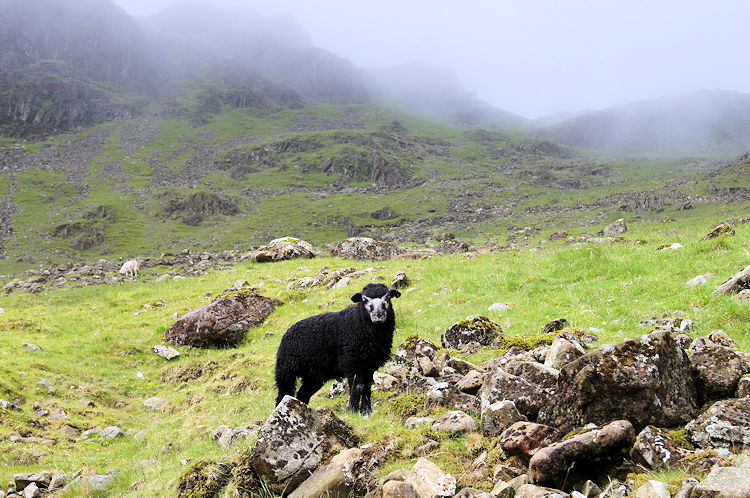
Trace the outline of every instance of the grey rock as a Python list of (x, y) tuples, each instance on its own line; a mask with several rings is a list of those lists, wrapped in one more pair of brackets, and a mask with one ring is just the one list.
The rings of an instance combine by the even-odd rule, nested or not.
[(430, 417), (408, 417), (404, 423), (404, 427), (411, 429), (417, 429), (427, 425), (431, 426), (435, 423), (435, 419)]
[(453, 498), (497, 498), (493, 494), (485, 492), (472, 488), (464, 488), (456, 494)]
[(30, 343), (22, 343), (22, 347), (30, 351), (39, 352), (43, 352), (43, 350), (40, 346)]
[(470, 394), (476, 394), (481, 387), (483, 382), (483, 375), (479, 371), (475, 370), (471, 370), (456, 384), (456, 388), (460, 391)]
[(566, 364), (571, 362), (586, 354), (586, 349), (579, 344), (571, 341), (564, 337), (558, 336), (553, 340), (544, 362), (544, 366), (558, 370)]
[(486, 437), (495, 437), (500, 435), (509, 427), (515, 423), (521, 421), (527, 421), (528, 419), (518, 411), (513, 401), (509, 400), (502, 400), (489, 404), (483, 405), (481, 413), (481, 422), (482, 434)]
[(711, 497), (732, 498), (747, 498), (750, 494), (750, 469), (746, 468), (726, 467), (717, 467), (712, 470), (706, 479), (696, 485), (690, 494), (690, 498), (707, 498)]
[(403, 250), (394, 244), (387, 242), (379, 241), (366, 237), (352, 237), (333, 244), (330, 250), (331, 256), (358, 260), (377, 261), (381, 261), (391, 259), (397, 257), (403, 253)]
[(211, 434), (212, 439), (222, 448), (226, 450), (232, 447), (236, 442), (250, 438), (258, 432), (260, 426), (254, 425), (250, 425), (233, 428), (229, 426), (223, 425), (215, 429)]
[(40, 498), (43, 496), (42, 492), (36, 484), (36, 483), (32, 482), (25, 487), (22, 492), (22, 496), (25, 498)]
[(447, 413), (436, 420), (432, 427), (432, 431), (441, 431), (453, 434), (461, 434), (467, 432), (472, 432), (477, 431), (479, 427), (476, 421), (471, 416), (460, 410), (456, 410)]
[(744, 289), (748, 288), (750, 285), (750, 266), (747, 266), (741, 271), (734, 275), (714, 290), (712, 294), (714, 295), (735, 294)]
[(110, 426), (101, 430), (99, 434), (102, 439), (111, 440), (124, 435), (123, 431), (119, 427), (115, 426)]
[(167, 360), (171, 360), (175, 358), (180, 356), (180, 352), (175, 349), (165, 345), (152, 345), (152, 351), (159, 356)]
[(560, 440), (562, 434), (555, 428), (541, 424), (524, 421), (519, 421), (508, 427), (500, 436), (499, 440), (499, 444), (507, 456), (519, 456), (525, 460), (529, 460), (539, 449), (544, 448)]
[(671, 498), (671, 494), (668, 485), (663, 482), (655, 480), (649, 480), (635, 491), (635, 498)]
[(420, 458), (414, 465), (411, 470), (409, 477), (409, 481), (414, 487), (417, 493), (420, 498), (429, 498), (452, 497), (456, 491), (456, 479), (451, 475), (443, 471), (436, 465), (432, 462), (424, 458)]
[(329, 456), (336, 451), (355, 445), (357, 440), (350, 426), (338, 418), (329, 410), (321, 409), (315, 410), (291, 396), (285, 396), (260, 429), (252, 454), (252, 465), (259, 477), (264, 478), (270, 489), (278, 493), (284, 491), (288, 493), (292, 491), (303, 481)]
[(80, 435), (82, 439), (88, 439), (95, 435), (99, 434), (103, 431), (101, 427), (96, 427), (82, 432), (81, 435)]
[(627, 232), (627, 227), (624, 219), (623, 218), (617, 220), (605, 227), (603, 231), (603, 235), (607, 237), (613, 237), (621, 234)]
[(736, 391), (739, 380), (748, 370), (743, 356), (729, 348), (712, 342), (706, 342), (696, 345), (695, 340), (691, 348), (690, 362), (695, 373), (697, 385), (699, 400), (704, 401), (711, 401), (732, 396)]
[(259, 248), (255, 251), (243, 257), (243, 259), (250, 259), (258, 263), (269, 262), (275, 262), (300, 258), (313, 258), (315, 255), (315, 250), (313, 246), (306, 241), (292, 237), (285, 237), (270, 241), (268, 244)]
[(687, 424), (686, 429), (693, 443), (702, 448), (726, 448), (733, 452), (739, 452), (745, 449), (750, 449), (750, 398), (740, 398), (716, 401), (710, 408), (696, 419)]
[(143, 407), (156, 411), (163, 411), (167, 403), (165, 399), (157, 397), (147, 398), (143, 403)]
[(715, 276), (713, 273), (705, 273), (707, 274), (702, 274), (695, 277), (686, 282), (685, 286), (689, 288), (691, 287), (702, 286), (707, 285), (709, 279)]

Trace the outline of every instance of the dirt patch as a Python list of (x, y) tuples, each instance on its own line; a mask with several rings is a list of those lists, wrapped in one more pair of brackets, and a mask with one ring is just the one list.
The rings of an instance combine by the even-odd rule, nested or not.
[(218, 367), (218, 363), (212, 360), (200, 365), (188, 365), (172, 367), (162, 372), (161, 377), (162, 382), (171, 383), (189, 382), (214, 373)]

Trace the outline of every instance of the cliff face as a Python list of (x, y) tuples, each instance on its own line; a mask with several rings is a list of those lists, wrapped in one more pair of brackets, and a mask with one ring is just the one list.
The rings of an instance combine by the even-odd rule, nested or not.
[(0, 132), (7, 135), (34, 135), (60, 131), (78, 126), (94, 124), (108, 119), (131, 116), (152, 91), (151, 65), (145, 54), (142, 33), (136, 23), (123, 11), (110, 2), (99, 0), (5, 0), (0, 5)]

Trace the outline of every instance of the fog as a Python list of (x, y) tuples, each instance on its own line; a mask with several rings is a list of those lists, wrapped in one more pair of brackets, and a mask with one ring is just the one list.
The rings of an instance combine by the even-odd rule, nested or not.
[[(471, 1), (427, 0), (360, 2), (336, 0), (276, 0), (270, 1), (202, 0), (213, 5), (250, 7), (265, 16), (289, 15), (308, 33), (312, 44), (346, 58), (364, 69), (417, 64), (444, 69), (452, 73), (459, 83), (493, 106), (533, 118), (560, 112), (602, 108), (640, 100), (708, 89), (727, 89), (750, 93), (750, 67), (747, 63), (747, 21), (750, 17), (750, 3), (743, 0), (720, 0), (709, 2), (694, 0), (634, 0), (623, 2), (587, 0)], [(175, 2), (168, 0), (114, 0), (133, 16), (147, 16)]]

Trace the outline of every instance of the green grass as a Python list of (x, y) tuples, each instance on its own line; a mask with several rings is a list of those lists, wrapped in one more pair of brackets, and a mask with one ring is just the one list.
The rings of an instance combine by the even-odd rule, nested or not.
[[(119, 470), (112, 496), (173, 495), (177, 477), (188, 468), (179, 464), (184, 460), (229, 460), (252, 444), (250, 440), (226, 452), (210, 441), (210, 431), (222, 424), (237, 426), (264, 420), (271, 412), (275, 395), (272, 374), (276, 349), (283, 332), (297, 320), (328, 309), (341, 309), (370, 276), (360, 278), (344, 289), (313, 289), (274, 312), (236, 348), (210, 349), (179, 348), (183, 356), (169, 363), (152, 353), (149, 347), (162, 341), (163, 330), (173, 322), (172, 315), (200, 306), (236, 280), (246, 279), (264, 295), (286, 296), (286, 279), (314, 275), (320, 267), (379, 267), (373, 278), (388, 283), (397, 271), (406, 271), (414, 288), (395, 301), (398, 319), (394, 348), (413, 333), (439, 344), (441, 333), (455, 322), (473, 314), (484, 314), (501, 324), (506, 335), (521, 337), (537, 334), (548, 321), (565, 316), (573, 328), (599, 328), (600, 343), (614, 343), (649, 331), (637, 326), (639, 320), (668, 311), (683, 310), (696, 324), (690, 335), (705, 335), (715, 328), (723, 329), (746, 351), (750, 350), (750, 306), (731, 297), (710, 296), (712, 288), (745, 266), (750, 252), (750, 226), (738, 226), (736, 235), (717, 241), (698, 242), (701, 224), (660, 235), (654, 233), (643, 246), (634, 243), (570, 246), (552, 242), (536, 252), (518, 250), (476, 257), (446, 256), (420, 260), (395, 260), (375, 264), (328, 258), (267, 264), (246, 264), (194, 278), (156, 283), (148, 274), (136, 283), (59, 290), (33, 295), (21, 291), (1, 298), (0, 349), (5, 352), (0, 367), (0, 398), (22, 400), (23, 413), (2, 411), (0, 429), (0, 479), (9, 479), (14, 473), (56, 468), (71, 473), (85, 468), (97, 472)], [(400, 421), (410, 413), (441, 415), (443, 408), (424, 409), (405, 395), (391, 399), (392, 393), (377, 393), (375, 414), (368, 419), (345, 413), (345, 398), (325, 398), (327, 387), (312, 398), (312, 406), (326, 406), (351, 423), (367, 442), (396, 440), (393, 456), (379, 472), (384, 473), (412, 465), (418, 456), (414, 450), (426, 441), (429, 432), (404, 429)], [(436, 435), (441, 448), (430, 456), (447, 471), (457, 474), (476, 456), (469, 448), (468, 437), (452, 438)], [(61, 431), (65, 423), (82, 430), (116, 424), (124, 430), (149, 432), (141, 443), (129, 436), (104, 444), (100, 440), (68, 442)], [(40, 402), (49, 410), (64, 409), (70, 419), (39, 427), (31, 416), (33, 402)], [(14, 432), (59, 440), (53, 447), (41, 444), (13, 445), (2, 437)], [(717, 274), (707, 287), (685, 288), (684, 283), (695, 275), (710, 271)], [(169, 407), (165, 413), (150, 412), (141, 403), (153, 395), (167, 399)], [(655, 251), (660, 244), (681, 240), (685, 247), (674, 252)], [(508, 303), (512, 308), (497, 315), (486, 310), (494, 302)], [(632, 223), (628, 235), (651, 231), (648, 222)], [(486, 349), (469, 359), (478, 363), (499, 353)], [(58, 392), (52, 397), (39, 383), (44, 378), (54, 383)], [(134, 316), (146, 304), (164, 300), (165, 305)], [(40, 345), (45, 352), (29, 352), (21, 346), (22, 341)], [(182, 381), (187, 372), (204, 372), (198, 379)], [(479, 440), (479, 446), (489, 448), (490, 441)], [(96, 406), (83, 405), (83, 400), (92, 400)]]

